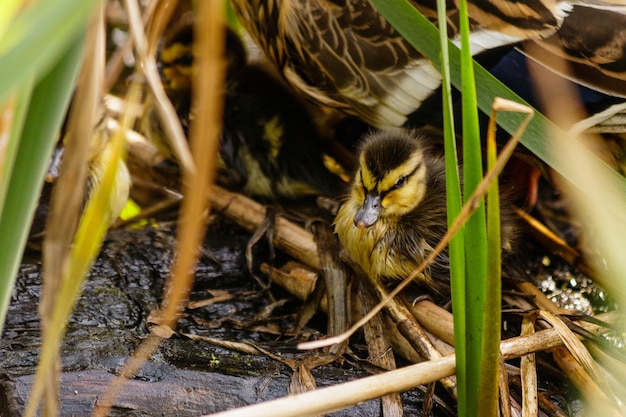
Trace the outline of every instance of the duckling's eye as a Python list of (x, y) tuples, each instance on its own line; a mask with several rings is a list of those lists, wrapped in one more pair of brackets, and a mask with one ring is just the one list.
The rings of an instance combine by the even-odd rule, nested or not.
[(391, 188), (391, 190), (394, 190), (399, 188), (403, 186), (407, 183), (408, 179), (408, 176), (406, 175), (401, 177), (397, 180), (397, 181)]
[(193, 60), (193, 55), (189, 53), (185, 53), (176, 59), (176, 64), (182, 67), (191, 67), (193, 63), (194, 59)]

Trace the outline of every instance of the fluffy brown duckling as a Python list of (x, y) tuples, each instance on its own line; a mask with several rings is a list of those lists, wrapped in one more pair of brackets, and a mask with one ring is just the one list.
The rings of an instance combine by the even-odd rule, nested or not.
[[(306, 197), (319, 195), (336, 196), (342, 181), (324, 165), (324, 141), (308, 109), (300, 98), (291, 91), (288, 86), (262, 65), (248, 61), (246, 50), (238, 34), (229, 28), (226, 33), (226, 48), (227, 76), (224, 91), (223, 130), (219, 155), (218, 181), (224, 186), (267, 201), (295, 200)], [(194, 63), (193, 48), (193, 19), (189, 17), (173, 26), (164, 38), (158, 57), (163, 82), (168, 95), (177, 110), (186, 131), (194, 112), (191, 103), (191, 75)], [(164, 155), (173, 158), (164, 138), (164, 133), (151, 105), (147, 105), (141, 129)]]
[[(353, 178), (348, 198), (341, 207), (334, 222), (335, 230), (343, 246), (352, 259), (363, 268), (372, 281), (385, 283), (389, 281), (405, 279), (418, 267), (440, 241), (447, 229), (445, 169), (444, 158), (433, 146), (433, 139), (421, 130), (396, 129), (374, 132), (365, 136), (359, 151), (359, 166)], [(439, 295), (449, 295), (449, 261), (447, 249), (436, 257), (434, 262), (417, 278), (419, 284)], [(504, 252), (512, 251), (515, 228), (510, 216), (504, 213), (502, 231)]]

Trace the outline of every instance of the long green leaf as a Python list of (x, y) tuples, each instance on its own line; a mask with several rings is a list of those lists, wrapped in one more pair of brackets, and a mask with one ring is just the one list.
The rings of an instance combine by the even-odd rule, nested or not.
[[(479, 388), (481, 377), (483, 321), (487, 267), (487, 247), (485, 209), (484, 199), (481, 199), (477, 208), (465, 224), (465, 263), (466, 269), (465, 282), (466, 297), (465, 301), (466, 337), (466, 367), (467, 379), (466, 384), (467, 415), (478, 415), (479, 399)], [(461, 72), (463, 159), (464, 201), (468, 200), (482, 180), (483, 170), (480, 131), (479, 127), (476, 89), (470, 43), (469, 22), (466, 0), (459, 0), (459, 12), (461, 43)]]
[[(465, 311), (466, 307), (464, 230), (462, 227), (449, 244), (450, 274), (454, 319), (455, 345), (457, 372), (458, 412), (459, 416), (467, 416), (467, 370)], [(446, 190), (448, 226), (457, 218), (462, 206), (462, 202), (454, 124), (454, 116), (452, 102), (452, 89), (450, 79), (450, 71), (447, 32), (441, 31), (440, 36), (442, 71), (442, 83), (444, 138), (446, 173)], [(446, 12), (446, 0), (437, 0), (439, 25), (446, 25)]]
[[(500, 197), (497, 177), (490, 186), (487, 197), (487, 266), (483, 320), (482, 325), (483, 331), (481, 339), (482, 353), (480, 367), (480, 374), (478, 402), (478, 414), (484, 417), (496, 417), (498, 409), (498, 381), (500, 360), (501, 322), (501, 306), (502, 292), (501, 269), (501, 233), (500, 210)], [(497, 156), (495, 132), (495, 121), (496, 113), (493, 111), (488, 131), (487, 144), (487, 170), (491, 171), (495, 165)]]
[[(3, 327), (5, 320), (15, 279), (15, 273), (21, 257), (11, 252), (6, 252), (3, 246), (16, 236), (10, 232), (4, 232), (2, 220), (5, 210), (8, 205), (7, 198), (13, 174), (23, 126), (31, 96), (33, 87), (32, 83), (26, 83), (22, 88), (17, 88), (14, 96), (15, 104), (10, 136), (5, 152), (2, 170), (0, 177), (0, 233), (5, 237), (0, 237), (0, 281), (0, 328)], [(13, 200), (10, 204), (14, 206), (20, 203)]]
[(6, 205), (3, 209), (0, 221), (0, 317), (0, 326), (4, 323), (7, 309), (17, 269), (19, 266), (51, 153), (72, 93), (82, 54), (82, 39), (78, 35), (75, 42), (70, 44), (61, 58), (35, 86), (28, 109), (14, 163), (6, 193)]
[(0, 101), (4, 100), (9, 92), (30, 79), (37, 79), (50, 70), (51, 66), (58, 62), (61, 56), (68, 48), (75, 38), (77, 32), (81, 31), (90, 15), (97, 0), (58, 0), (37, 2), (36, 6), (27, 7), (11, 24), (9, 29), (0, 40)]

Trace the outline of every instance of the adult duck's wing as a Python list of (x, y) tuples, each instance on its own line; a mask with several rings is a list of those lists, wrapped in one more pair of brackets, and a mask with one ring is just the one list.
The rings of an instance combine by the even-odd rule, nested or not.
[[(406, 120), (440, 84), (440, 75), (431, 62), (410, 46), (378, 12), (368, 0), (231, 0), (235, 9), (245, 27), (292, 86), (318, 102), (356, 116), (375, 126), (402, 125)], [(569, 1), (547, 0), (470, 0), (469, 11), (474, 24), (471, 36), (473, 53), (525, 39), (536, 41), (551, 52), (595, 67), (612, 76), (621, 77), (624, 71), (624, 46), (626, 42), (626, 19), (617, 0), (589, 0), (583, 5)], [(430, 0), (412, 0), (413, 4), (430, 18), (434, 16), (434, 2)], [(449, 34), (454, 37), (457, 25), (454, 4), (448, 2)], [(585, 85), (594, 85), (590, 80)]]
[(368, 0), (233, 0), (233, 5), (244, 26), (291, 85), (313, 99), (323, 104), (357, 116), (375, 126), (403, 125), (407, 115), (414, 111), (440, 85), (441, 77), (430, 61), (426, 59), (405, 41), (400, 35), (378, 12)]
[(626, 6), (607, 8), (602, 8), (595, 2), (594, 4), (575, 4), (555, 34), (545, 39), (536, 41), (541, 46), (561, 57), (596, 68), (608, 76), (626, 81)]
[[(248, 30), (292, 86), (320, 103), (358, 116), (374, 126), (401, 125), (406, 120), (406, 116), (419, 106), (440, 84), (441, 76), (432, 64), (406, 42), (400, 35), (377, 11), (368, 0), (255, 0), (256, 5), (263, 18), (242, 19)], [(241, 9), (252, 2), (236, 0), (234, 6), (240, 16), (246, 14)]]
[(513, 36), (526, 39), (535, 38), (542, 38), (551, 35), (556, 32), (572, 8), (571, 3), (567, 1), (549, 0), (468, 0), (468, 13), (470, 17), (486, 28)]

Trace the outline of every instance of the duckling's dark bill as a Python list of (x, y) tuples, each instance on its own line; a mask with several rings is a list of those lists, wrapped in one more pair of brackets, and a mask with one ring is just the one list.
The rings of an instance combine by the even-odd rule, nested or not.
[(362, 228), (367, 228), (373, 225), (378, 219), (380, 215), (382, 210), (381, 201), (381, 196), (377, 195), (367, 194), (364, 203), (360, 209), (358, 209), (354, 217), (354, 223), (357, 227)]

